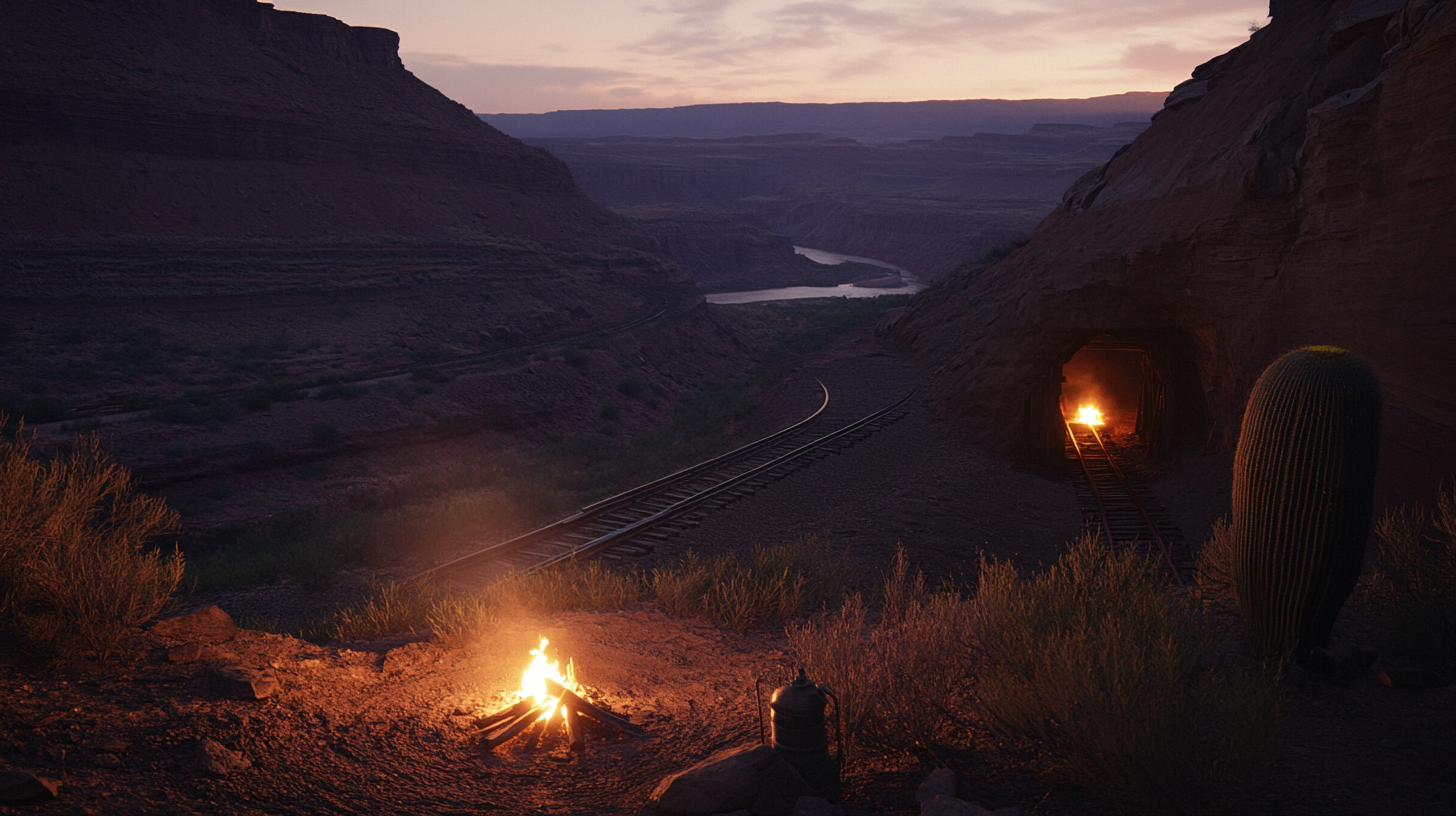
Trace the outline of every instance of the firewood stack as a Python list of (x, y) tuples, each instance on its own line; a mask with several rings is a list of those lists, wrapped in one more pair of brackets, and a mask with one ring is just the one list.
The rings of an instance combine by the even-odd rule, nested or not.
[(641, 738), (649, 736), (646, 731), (625, 718), (587, 701), (560, 684), (547, 678), (547, 691), (560, 702), (549, 720), (541, 717), (552, 706), (549, 700), (537, 704), (533, 699), (528, 698), (502, 710), (478, 719), (474, 725), (483, 732), (478, 743), (489, 751), (518, 736), (525, 734), (524, 750), (535, 750), (556, 733), (564, 732), (570, 752), (577, 755), (584, 753), (589, 736), (601, 739), (620, 734)]

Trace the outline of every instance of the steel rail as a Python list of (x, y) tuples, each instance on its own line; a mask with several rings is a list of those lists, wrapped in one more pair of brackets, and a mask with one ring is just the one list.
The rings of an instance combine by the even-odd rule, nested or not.
[(599, 537), (572, 551), (542, 562), (524, 571), (533, 572), (584, 557), (590, 557), (620, 540), (690, 510), (723, 492), (770, 471), (857, 430), (899, 407), (914, 394), (913, 390), (897, 402), (834, 432), (782, 455), (775, 459), (683, 500), (657, 513)]
[[(1143, 501), (1137, 494), (1120, 467), (1115, 462), (1101, 436), (1094, 425), (1083, 423), (1077, 424), (1085, 424), (1102, 453), (1108, 467), (1117, 479), (1125, 495), (1137, 510), (1152, 538), (1156, 543), (1178, 586), (1187, 585), (1181, 571), (1175, 563), (1171, 549), (1161, 532), (1158, 523), (1152, 517)], [(1064, 418), (1064, 424), (1081, 467), (1097, 503), (1102, 529), (1110, 546), (1114, 543), (1104, 500), (1100, 489), (1088, 466), (1086, 456), (1068, 420)]]
[(575, 514), (532, 531), (442, 564), (413, 576), (417, 578), (442, 575), (507, 552), (515, 551), (529, 544), (552, 536), (580, 523), (596, 518), (638, 497), (688, 479), (771, 445), (801, 430), (819, 419), (830, 403), (829, 391), (825, 385), (816, 379), (823, 393), (823, 402), (811, 415), (789, 427), (717, 457), (646, 484), (580, 508)]

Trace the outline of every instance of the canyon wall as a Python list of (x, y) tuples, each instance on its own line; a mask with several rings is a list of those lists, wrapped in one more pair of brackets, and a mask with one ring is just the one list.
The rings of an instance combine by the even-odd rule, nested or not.
[(1101, 333), (1141, 342), (1166, 360), (1165, 379), (1185, 368), (1202, 400), (1203, 417), (1184, 429), (1186, 442), (1227, 449), (1235, 444), (1246, 396), (1261, 370), (1285, 350), (1308, 344), (1342, 345), (1372, 362), (1386, 393), (1381, 490), (1386, 500), (1427, 495), (1456, 468), (1456, 273), (1456, 234), (1447, 223), (1456, 192), (1456, 13), (1451, 0), (1285, 0), (1274, 5), (1272, 22), (1235, 49), (1197, 68), (1133, 144), (1075, 183), (1022, 249), (989, 268), (967, 270), (917, 298), (888, 330), (936, 363), (944, 395), (987, 444), (1032, 461), (1045, 456), (1058, 419), (1054, 416), (1060, 367), (1078, 348)]

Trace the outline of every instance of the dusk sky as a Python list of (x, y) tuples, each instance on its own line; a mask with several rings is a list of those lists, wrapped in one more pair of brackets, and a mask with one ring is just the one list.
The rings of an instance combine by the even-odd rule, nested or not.
[(1250, 24), (1266, 22), (1267, 0), (959, 0), (831, 0), (804, 2), (767, 0), (275, 0), (277, 8), (327, 14), (353, 25), (380, 26), (400, 32), (402, 60), (417, 76), (478, 113), (526, 113), (565, 109), (625, 108), (750, 101), (831, 102), (993, 98), (1073, 98), (1137, 91), (1165, 91), (1187, 78), (1194, 66), (1246, 40)]

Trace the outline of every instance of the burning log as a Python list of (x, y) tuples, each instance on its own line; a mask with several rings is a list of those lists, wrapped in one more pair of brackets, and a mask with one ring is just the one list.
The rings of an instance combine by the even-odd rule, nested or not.
[(512, 706), (497, 712), (476, 719), (474, 724), (476, 728), (484, 730), (492, 727), (504, 721), (516, 718), (526, 713), (532, 707), (532, 700), (528, 698), (521, 700)]
[(549, 710), (552, 702), (549, 701), (530, 707), (526, 713), (518, 717), (507, 725), (493, 732), (482, 738), (481, 744), (488, 749), (493, 749), (512, 738), (530, 726), (545, 713)]
[(565, 726), (568, 734), (569, 750), (576, 753), (583, 753), (585, 748), (585, 735), (581, 727), (576, 710), (570, 705), (562, 705)]
[(623, 718), (602, 709), (586, 701), (564, 686), (548, 678), (546, 682), (549, 693), (560, 700), (561, 705), (576, 711), (580, 715), (636, 737), (644, 737), (649, 736), (645, 730)]

